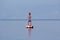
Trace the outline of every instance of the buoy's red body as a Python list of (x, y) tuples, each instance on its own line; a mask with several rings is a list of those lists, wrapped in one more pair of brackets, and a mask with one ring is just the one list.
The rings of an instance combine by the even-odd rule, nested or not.
[(27, 24), (26, 28), (31, 28), (32, 29), (33, 28), (31, 20), (31, 13), (29, 11), (28, 18), (28, 26)]

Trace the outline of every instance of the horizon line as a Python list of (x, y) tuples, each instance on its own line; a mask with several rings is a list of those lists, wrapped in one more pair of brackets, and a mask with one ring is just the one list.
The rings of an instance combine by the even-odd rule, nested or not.
[[(30, 19), (33, 21), (60, 21), (60, 19)], [(0, 21), (27, 21), (29, 19), (0, 19)]]

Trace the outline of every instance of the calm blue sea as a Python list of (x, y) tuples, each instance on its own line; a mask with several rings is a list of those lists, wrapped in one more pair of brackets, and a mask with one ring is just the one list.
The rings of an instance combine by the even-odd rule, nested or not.
[[(34, 26), (34, 29), (32, 29), (31, 38), (30, 40), (60, 40), (60, 21), (32, 21), (32, 25)], [(0, 21), (0, 40), (29, 40), (29, 38), (27, 30), (25, 27), (27, 25), (27, 21)]]

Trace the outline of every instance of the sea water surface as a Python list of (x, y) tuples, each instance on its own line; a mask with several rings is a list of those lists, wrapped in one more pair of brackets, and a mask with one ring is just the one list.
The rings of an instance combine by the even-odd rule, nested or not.
[[(32, 29), (31, 38), (30, 40), (60, 40), (60, 21), (32, 21), (32, 25), (34, 26), (34, 29)], [(25, 28), (27, 24), (27, 21), (0, 21), (0, 40), (29, 40), (28, 37), (29, 39), (28, 33), (26, 28)]]

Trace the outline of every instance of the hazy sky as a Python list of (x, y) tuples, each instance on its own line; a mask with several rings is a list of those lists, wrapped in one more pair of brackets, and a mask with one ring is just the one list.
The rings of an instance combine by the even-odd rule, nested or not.
[(33, 18), (39, 18), (40, 19), (41, 18), (46, 19), (44, 18), (48, 19), (46, 18), (52, 18), (59, 19), (60, 17), (60, 0), (0, 0), (0, 18), (19, 18), (23, 19), (26, 18), (29, 11), (32, 13)]

